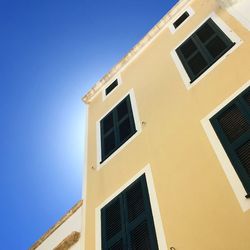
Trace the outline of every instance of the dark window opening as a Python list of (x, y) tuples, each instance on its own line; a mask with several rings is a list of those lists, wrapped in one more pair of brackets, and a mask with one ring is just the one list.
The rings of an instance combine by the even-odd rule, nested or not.
[(250, 106), (250, 92), (246, 94), (245, 94), (244, 98), (248, 105)]
[(239, 95), (234, 99), (225, 107), (210, 119), (210, 121), (221, 143), (242, 183), (249, 197), (250, 191), (250, 106), (248, 100), (250, 93), (250, 86), (244, 92)]
[(231, 48), (235, 45), (214, 22), (210, 17), (198, 30), (197, 30), (185, 41), (175, 50), (186, 71), (190, 79), (190, 84), (195, 80), (212, 65)]
[(197, 32), (196, 31), (198, 38), (202, 41), (200, 42), (204, 43), (212, 37), (215, 33), (215, 32), (212, 28), (209, 23), (206, 23), (204, 24), (199, 28)]
[(247, 141), (247, 142), (237, 149), (237, 154), (242, 165), (246, 171), (248, 175), (249, 178), (250, 176), (250, 140)]
[(112, 113), (108, 115), (103, 119), (103, 128), (105, 134), (107, 132), (114, 127), (113, 121), (113, 117)]
[(230, 142), (234, 142), (237, 139), (243, 134), (250, 129), (250, 125), (247, 120), (244, 116), (239, 108), (234, 104), (227, 109), (227, 110), (222, 113), (220, 117), (218, 117), (218, 121), (223, 131), (227, 137)]
[(129, 118), (125, 120), (119, 125), (119, 129), (120, 141), (122, 142), (124, 141), (130, 136), (131, 132), (130, 126), (130, 122)]
[(108, 250), (112, 249), (119, 250), (125, 250), (129, 249), (134, 250), (158, 250), (158, 246), (150, 202), (145, 175), (144, 174), (139, 178), (105, 206), (101, 210), (101, 214), (102, 250)]
[(198, 52), (198, 53), (191, 58), (188, 62), (188, 66), (189, 66), (193, 74), (195, 75), (200, 74), (198, 73), (202, 71), (202, 69), (203, 69), (207, 66), (207, 62), (206, 61), (203, 57), (201, 53)]
[(100, 121), (101, 143), (101, 152), (102, 158), (101, 163), (106, 159), (125, 142), (136, 132), (135, 124), (131, 104), (130, 97), (129, 95), (125, 98), (110, 112)]
[(132, 249), (135, 250), (151, 250), (149, 237), (148, 226), (146, 221), (144, 221), (135, 228), (131, 233)]
[(117, 85), (118, 87), (118, 80), (116, 79), (115, 81), (108, 86), (105, 90), (105, 94), (108, 95)]
[(183, 45), (180, 49), (184, 57), (187, 59), (197, 51), (197, 48), (193, 41), (191, 39), (189, 40), (184, 44)]
[(189, 17), (189, 13), (187, 11), (183, 13), (173, 24), (174, 27), (176, 28), (182, 24), (180, 23), (182, 23)]

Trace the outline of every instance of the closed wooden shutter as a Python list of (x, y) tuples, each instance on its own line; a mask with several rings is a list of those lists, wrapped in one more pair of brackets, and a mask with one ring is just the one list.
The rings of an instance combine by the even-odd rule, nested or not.
[(124, 237), (125, 231), (123, 215), (123, 205), (122, 196), (120, 195), (114, 199), (107, 205), (101, 210), (102, 226), (102, 249), (122, 250), (123, 249), (125, 250), (124, 243)]
[(234, 104), (231, 106), (218, 117), (218, 120), (222, 129), (227, 136), (230, 142), (233, 142), (250, 129), (250, 125), (247, 120), (244, 116), (239, 108)]
[(124, 250), (122, 249), (126, 250), (125, 249), (123, 245), (123, 241), (121, 240), (119, 241), (109, 248), (109, 250)]
[(224, 33), (214, 22), (210, 17), (202, 26), (198, 29), (185, 41), (176, 49), (176, 52), (185, 69), (187, 73), (190, 78), (190, 84), (201, 75), (205, 71), (212, 65), (235, 44), (227, 37)]
[(240, 161), (243, 166), (248, 174), (249, 178), (250, 176), (250, 140), (248, 140), (245, 144), (241, 145), (237, 150), (237, 154)]
[(117, 142), (116, 143), (115, 129), (115, 125), (114, 114), (115, 113), (111, 112), (103, 119), (102, 118), (101, 125), (102, 144), (102, 154), (105, 155), (110, 155), (113, 151), (115, 149)]
[(247, 193), (250, 194), (250, 107), (249, 102), (250, 90), (250, 86), (247, 89), (233, 100), (225, 107), (214, 116), (210, 119), (211, 123), (227, 154)]
[(250, 91), (246, 93), (244, 97), (245, 100), (250, 107)]
[(136, 250), (150, 250), (152, 249), (150, 241), (150, 237), (148, 228), (148, 224), (147, 221), (143, 221), (131, 230), (131, 249)]
[(135, 182), (124, 191), (125, 210), (126, 226), (128, 234), (128, 244), (131, 248), (129, 249), (138, 250), (154, 250), (158, 249), (157, 241), (156, 238), (155, 229), (153, 225), (153, 220), (151, 208), (149, 198), (145, 175), (144, 175)]
[(106, 159), (125, 142), (136, 132), (135, 123), (131, 105), (130, 96), (128, 95), (117, 105), (115, 106), (113, 110), (108, 113), (100, 122), (101, 144), (102, 159), (101, 162), (102, 162)]
[(102, 249), (123, 250), (131, 249), (136, 250), (157, 250), (158, 247), (152, 214), (149, 198), (145, 175), (143, 175), (122, 192), (119, 196), (115, 198), (101, 210), (102, 232)]

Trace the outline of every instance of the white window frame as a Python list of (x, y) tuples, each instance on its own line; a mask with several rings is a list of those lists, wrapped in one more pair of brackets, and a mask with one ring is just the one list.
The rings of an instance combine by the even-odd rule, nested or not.
[[(105, 101), (105, 99), (112, 95), (116, 88), (117, 89), (122, 83), (122, 79), (120, 75), (116, 75), (118, 76), (112, 78), (112, 80), (109, 80), (104, 86), (102, 90), (102, 100)], [(106, 90), (116, 79), (118, 83), (118, 84), (110, 93), (106, 95)]]
[(101, 209), (106, 205), (114, 198), (116, 197), (122, 192), (131, 184), (138, 179), (141, 175), (145, 174), (147, 186), (148, 188), (149, 198), (151, 207), (153, 218), (156, 234), (159, 250), (164, 250), (168, 249), (166, 240), (162, 221), (156, 193), (155, 188), (153, 177), (150, 164), (147, 164), (146, 166), (130, 179), (122, 186), (112, 194), (102, 203), (95, 209), (95, 222), (96, 250), (101, 250), (101, 215)]
[[(233, 32), (231, 28), (218, 16), (213, 12), (198, 26), (189, 33), (170, 53), (173, 60), (176, 66), (185, 86), (189, 91), (192, 88), (200, 81), (212, 71), (217, 67), (217, 65), (221, 63), (224, 59), (241, 45), (243, 41), (241, 39), (237, 34)], [(210, 17), (215, 23), (225, 34), (232, 42), (235, 42), (235, 45), (222, 56), (212, 65), (203, 73), (195, 80), (191, 83), (190, 84), (190, 79), (183, 65), (176, 52), (176, 49), (185, 41), (200, 27), (206, 22)]]
[(245, 198), (246, 192), (236, 172), (234, 167), (231, 162), (220, 141), (215, 131), (210, 122), (210, 119), (229, 103), (231, 101), (240, 94), (248, 87), (250, 86), (250, 81), (246, 83), (220, 104), (204, 118), (201, 121), (201, 123), (216, 155), (225, 174), (230, 184), (237, 199), (240, 204), (242, 210), (245, 212), (250, 209), (250, 199)]
[[(96, 131), (97, 159), (97, 165), (96, 170), (98, 170), (102, 167), (108, 162), (122, 150), (130, 143), (134, 140), (134, 138), (138, 136), (141, 132), (141, 124), (137, 107), (136, 101), (135, 94), (133, 89), (129, 91), (124, 95), (96, 122)], [(128, 94), (130, 97), (132, 111), (134, 119), (135, 126), (136, 132), (125, 142), (118, 148), (107, 158), (102, 162), (102, 156), (101, 151), (102, 153), (101, 146), (101, 142), (100, 125), (101, 121), (109, 112), (113, 110), (115, 106), (119, 104)]]
[[(172, 20), (169, 26), (169, 29), (172, 34), (173, 34), (181, 28), (195, 13), (193, 9), (190, 7), (184, 9), (177, 13), (179, 14), (175, 16), (173, 22)], [(176, 20), (186, 12), (188, 12), (189, 16), (176, 28), (173, 26), (175, 25), (173, 25)]]

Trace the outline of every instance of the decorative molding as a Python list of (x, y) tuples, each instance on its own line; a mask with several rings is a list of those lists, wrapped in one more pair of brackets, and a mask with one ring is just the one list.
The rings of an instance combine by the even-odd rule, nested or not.
[[(77, 202), (63, 217), (53, 226), (38, 240), (28, 249), (30, 250), (34, 250), (38, 248), (38, 246), (39, 246), (53, 233), (70, 217), (82, 206), (83, 202), (83, 200), (81, 200)], [(58, 248), (57, 250), (59, 250)]]
[(240, 2), (243, 0), (217, 0), (217, 1), (221, 7), (226, 8), (231, 7), (235, 4)]
[(70, 249), (70, 247), (74, 245), (79, 239), (80, 237), (80, 233), (75, 231), (74, 231), (64, 239), (58, 246), (53, 249), (54, 250), (66, 250)]
[(193, 1), (191, 0), (181, 0), (148, 32), (130, 51), (127, 55), (120, 60), (106, 75), (98, 81), (82, 99), (86, 104), (90, 103), (96, 94), (100, 91), (103, 86), (117, 74), (125, 67), (147, 46), (159, 33), (160, 32), (167, 27), (169, 23), (176, 14), (177, 13), (182, 10), (185, 5), (189, 4)]

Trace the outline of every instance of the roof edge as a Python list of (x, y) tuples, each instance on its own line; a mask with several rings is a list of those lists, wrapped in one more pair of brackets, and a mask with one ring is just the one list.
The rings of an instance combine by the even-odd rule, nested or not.
[(191, 2), (193, 0), (179, 0), (160, 20), (132, 49), (106, 74), (82, 97), (82, 101), (86, 103), (87, 104), (89, 104), (95, 96), (106, 83), (119, 72), (125, 67), (126, 67), (131, 60), (154, 38), (155, 38), (162, 29), (166, 27), (166, 26), (174, 15), (182, 8), (187, 4)]
[(60, 219), (44, 234), (28, 249), (31, 250), (35, 250), (39, 246), (54, 232), (69, 218), (82, 206), (83, 202), (83, 200), (80, 200)]

